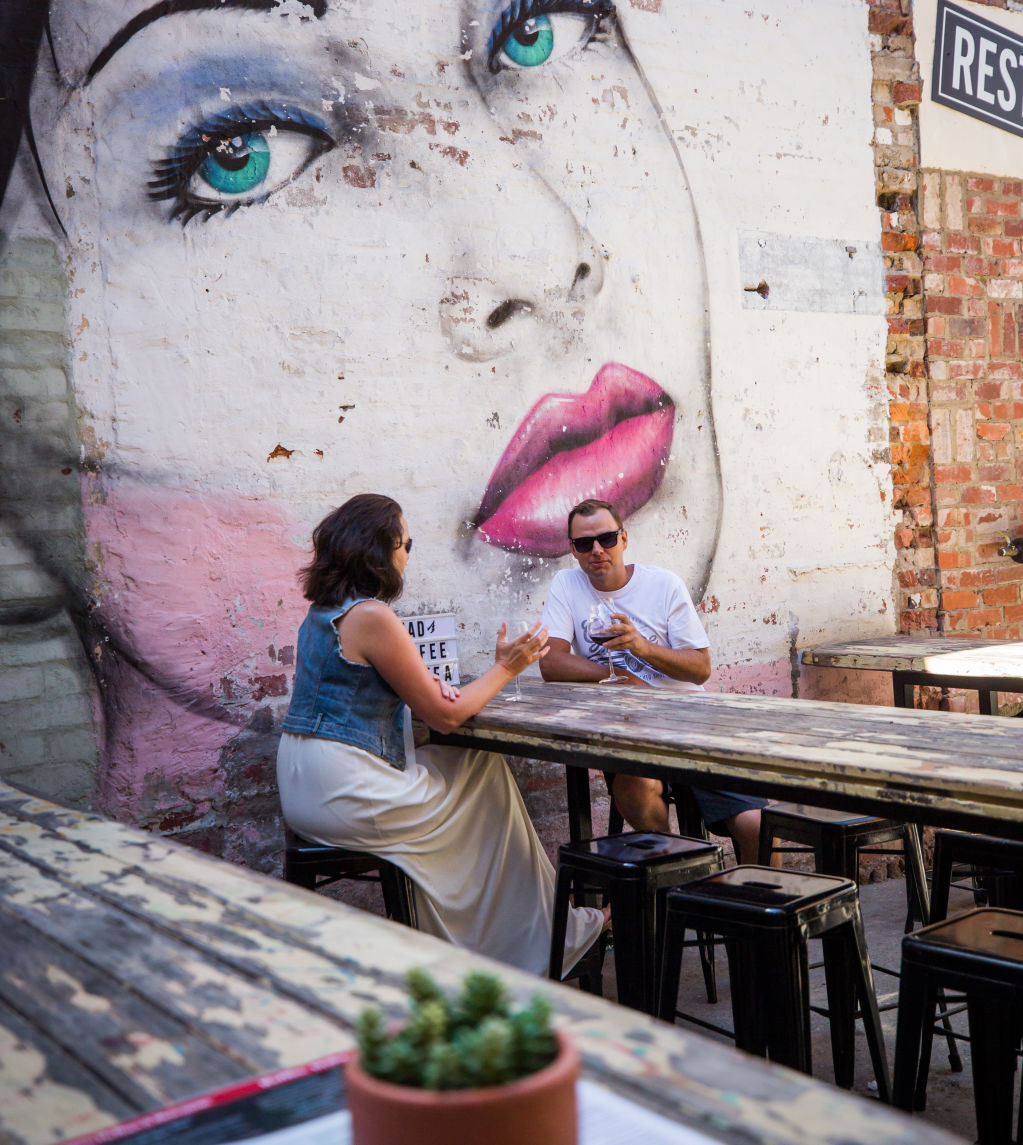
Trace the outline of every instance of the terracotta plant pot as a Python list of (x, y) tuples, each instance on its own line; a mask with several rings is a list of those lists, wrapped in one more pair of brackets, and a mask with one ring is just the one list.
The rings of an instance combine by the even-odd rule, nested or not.
[(572, 1043), (558, 1032), (559, 1054), (552, 1063), (538, 1072), (513, 1082), (487, 1088), (438, 1092), (397, 1085), (367, 1075), (354, 1057), (346, 1067), (353, 1145), (524, 1145), (577, 1145), (576, 1083), (579, 1076), (579, 1057)]

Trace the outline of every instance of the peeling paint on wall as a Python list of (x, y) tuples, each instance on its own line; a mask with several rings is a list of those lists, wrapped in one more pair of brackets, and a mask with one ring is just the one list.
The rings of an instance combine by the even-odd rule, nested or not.
[(758, 232), (744, 232), (739, 235), (740, 272), (744, 280), (756, 285), (744, 287), (743, 305), (747, 308), (880, 315), (885, 313), (882, 293), (883, 267), (878, 241), (839, 239), (815, 239)]
[[(45, 190), (26, 166), (5, 202), (0, 227), (60, 240), (70, 285), (66, 302), (67, 373), (79, 417), (70, 477), (79, 479), (84, 518), (66, 605), (85, 637), (105, 704), (98, 802), (120, 816), (204, 831), (211, 841), (238, 790), (270, 805), (274, 733), (287, 699), (295, 629), (304, 607), (295, 585), (313, 523), (356, 491), (389, 492), (401, 502), (417, 542), (405, 593), (410, 609), (457, 612), (465, 624), (464, 667), (478, 668), (505, 616), (538, 613), (551, 576), (564, 561), (566, 510), (587, 495), (616, 500), (627, 516), (636, 558), (675, 568), (704, 607), (718, 664), (767, 664), (764, 687), (787, 689), (789, 614), (803, 633), (821, 629), (824, 607), (849, 612), (847, 579), (825, 600), (796, 600), (786, 569), (825, 560), (866, 568), (884, 546), (888, 521), (869, 448), (884, 410), (865, 390), (883, 352), (880, 281), (873, 282), (869, 53), (859, 0), (841, 0), (824, 15), (792, 0), (742, 12), (713, 1), (550, 6), (345, 1), (194, 7), (52, 0), (54, 51), (41, 53), (31, 104), (46, 187), (57, 188), (63, 237), (45, 216)], [(822, 191), (811, 204), (791, 193), (809, 170)], [(886, 594), (884, 555), (867, 572), (873, 597)], [(718, 58), (700, 47), (710, 36), (735, 48)], [(863, 173), (863, 211), (851, 190)]]

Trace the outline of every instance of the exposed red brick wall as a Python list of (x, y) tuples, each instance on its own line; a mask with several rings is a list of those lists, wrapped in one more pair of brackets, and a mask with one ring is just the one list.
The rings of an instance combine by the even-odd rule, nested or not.
[[(917, 108), (922, 95), (915, 65), (911, 0), (868, 0), (868, 17), (872, 40), (876, 183), (885, 262), (889, 329), (887, 366), (894, 507), (902, 512), (896, 528), (896, 597), (900, 629), (939, 628), (943, 631), (1017, 637), (1023, 632), (1022, 567), (997, 554), (1000, 530), (1023, 533), (1023, 476), (1015, 460), (1023, 435), (1023, 180), (935, 170), (918, 171)], [(1006, 0), (989, 0), (990, 7), (1006, 8)]]
[(1020, 596), (1023, 567), (997, 555), (1000, 530), (1015, 534), (1023, 514), (1023, 485), (1017, 459), (1023, 440), (1023, 245), (1023, 180), (927, 171), (921, 212), (928, 370), (930, 380), (933, 474), (937, 522), (936, 538), (944, 631), (1018, 637), (1023, 631), (1023, 607)]

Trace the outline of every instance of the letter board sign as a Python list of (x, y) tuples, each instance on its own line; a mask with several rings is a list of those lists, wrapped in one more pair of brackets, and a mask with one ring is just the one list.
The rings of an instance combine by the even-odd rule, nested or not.
[(938, 1), (931, 94), (932, 100), (1023, 137), (1023, 39), (1000, 26), (943, 0)]
[(432, 672), (446, 682), (459, 684), (458, 655), (455, 617), (453, 613), (403, 617), (402, 621), (413, 640), (423, 660)]

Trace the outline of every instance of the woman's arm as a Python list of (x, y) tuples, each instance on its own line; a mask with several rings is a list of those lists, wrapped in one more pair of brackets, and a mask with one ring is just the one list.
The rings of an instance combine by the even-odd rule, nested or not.
[(495, 664), (475, 680), (461, 688), (457, 699), (445, 698), (420, 656), (404, 625), (388, 606), (378, 601), (366, 601), (353, 606), (339, 623), (341, 645), (346, 659), (372, 665), (410, 708), (413, 714), (437, 732), (450, 732), (480, 710), (506, 683), (545, 654), (547, 636), (544, 628), (509, 642), (504, 640), (505, 626), (499, 632)]

